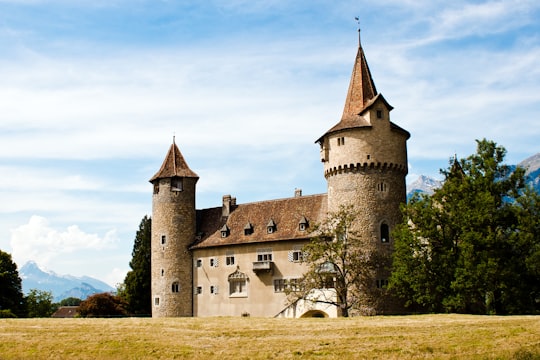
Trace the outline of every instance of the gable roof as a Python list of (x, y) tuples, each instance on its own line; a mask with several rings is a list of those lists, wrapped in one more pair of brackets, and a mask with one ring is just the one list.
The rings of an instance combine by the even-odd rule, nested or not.
[[(197, 210), (197, 229), (201, 239), (192, 245), (190, 249), (195, 249), (231, 245), (238, 245), (250, 243), (261, 243), (291, 240), (304, 240), (310, 238), (313, 224), (321, 221), (327, 216), (327, 195), (322, 193), (317, 195), (299, 196), (289, 198), (236, 205), (232, 207), (229, 217), (222, 217), (222, 207)], [(307, 219), (307, 230), (301, 232), (299, 224)], [(229, 230), (226, 237), (222, 237), (221, 229), (226, 224)], [(245, 234), (246, 224), (252, 224), (252, 233), (248, 235)], [(275, 225), (274, 232), (268, 233), (267, 227), (272, 221)]]
[(163, 163), (159, 171), (148, 181), (152, 182), (158, 179), (164, 178), (181, 177), (187, 177), (198, 178), (197, 174), (191, 170), (173, 139), (173, 143), (170, 147)]

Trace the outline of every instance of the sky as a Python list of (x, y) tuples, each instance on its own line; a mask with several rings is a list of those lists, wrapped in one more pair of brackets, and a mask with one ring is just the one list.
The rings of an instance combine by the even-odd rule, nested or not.
[(450, 156), (466, 157), (475, 152), (477, 139), (490, 139), (507, 149), (506, 163), (515, 164), (540, 151), (540, 3), (536, 0), (473, 1), (469, 0), (308, 0), (207, 0), (0, 0), (0, 249), (11, 254), (20, 269), (29, 259), (56, 273), (93, 276), (114, 286), (122, 282), (129, 267), (135, 234), (144, 215), (151, 215), (152, 186), (148, 181), (160, 167), (174, 137), (190, 168), (201, 177), (197, 185), (197, 208), (220, 207), (223, 195), (230, 194), (242, 203), (293, 196), (296, 187), (307, 195), (327, 192), (316, 140), (340, 120), (358, 43), (358, 25), (361, 29), (361, 40), (377, 89), (394, 108), (390, 120), (412, 133), (408, 145), (409, 174), (406, 181), (413, 182), (420, 174), (440, 178), (439, 169), (447, 167)]

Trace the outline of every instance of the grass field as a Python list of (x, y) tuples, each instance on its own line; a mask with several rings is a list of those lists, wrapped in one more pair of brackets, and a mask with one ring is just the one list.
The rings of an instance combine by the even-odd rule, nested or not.
[(454, 315), (419, 315), (421, 316), (367, 317), (343, 319), (274, 319), (252, 318), (174, 318), (162, 319), (136, 318), (102, 319), (0, 319), (0, 359), (55, 359), (59, 358), (88, 359), (180, 359), (184, 358), (203, 359), (363, 359), (540, 359), (540, 316), (514, 316), (510, 317)]

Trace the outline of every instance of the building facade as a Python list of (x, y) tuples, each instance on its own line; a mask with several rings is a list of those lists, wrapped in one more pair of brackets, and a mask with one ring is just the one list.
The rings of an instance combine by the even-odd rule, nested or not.
[[(390, 234), (394, 226), (400, 222), (400, 204), (406, 201), (405, 177), (408, 171), (406, 142), (410, 136), (408, 132), (390, 121), (391, 106), (376, 89), (361, 44), (357, 53), (341, 120), (315, 142), (319, 144), (324, 173), (328, 185), (326, 194), (302, 195), (301, 190), (296, 190), (293, 197), (238, 205), (235, 198), (229, 195), (223, 196), (221, 207), (195, 210), (197, 174), (190, 169), (174, 141), (160, 169), (149, 181), (153, 184), (152, 245), (152, 317), (200, 316), (277, 316), (290, 317), (317, 316), (334, 317), (340, 315), (335, 307), (315, 302), (301, 301), (290, 304), (284, 291), (286, 287), (293, 287), (305, 271), (307, 266), (302, 262), (302, 247), (310, 240), (313, 224), (321, 222), (331, 212), (338, 210), (341, 205), (353, 205), (358, 212), (355, 228), (362, 238), (372, 242), (390, 257), (393, 245)], [(389, 274), (381, 273), (373, 286), (381, 286)]]

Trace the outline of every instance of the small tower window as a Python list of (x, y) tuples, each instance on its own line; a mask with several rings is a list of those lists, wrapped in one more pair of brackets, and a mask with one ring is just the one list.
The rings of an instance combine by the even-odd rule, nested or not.
[(171, 191), (175, 191), (178, 192), (183, 191), (183, 179), (179, 177), (175, 177), (171, 178)]
[(376, 115), (377, 119), (381, 119), (383, 118), (383, 114), (382, 110), (376, 110)]
[(164, 269), (161, 269), (161, 276), (164, 276)]
[(388, 243), (389, 241), (389, 228), (388, 224), (384, 223), (382, 223), (380, 227), (380, 231), (381, 241), (383, 243)]
[(153, 184), (153, 192), (154, 194), (158, 194), (159, 192), (159, 180), (156, 180)]
[(338, 140), (338, 146), (346, 145), (345, 144), (345, 138), (343, 137), (339, 137)]
[(227, 238), (225, 237), (229, 236), (230, 231), (227, 225), (225, 223), (221, 229), (221, 237), (223, 238)]
[(274, 233), (276, 230), (276, 225), (272, 218), (267, 225), (267, 233), (270, 234)]
[(161, 243), (163, 246), (166, 242), (166, 235), (161, 235)]
[(253, 234), (253, 227), (251, 223), (249, 221), (244, 227), (244, 235), (249, 235)]
[(173, 293), (178, 293), (179, 291), (179, 283), (177, 282), (173, 282), (172, 285), (172, 289), (171, 289)]
[(387, 184), (383, 182), (381, 182), (377, 184), (377, 187), (378, 191), (385, 192), (387, 191)]
[(367, 154), (367, 159), (369, 160), (371, 158), (370, 154)]
[(155, 297), (154, 300), (154, 306), (156, 306), (156, 307), (160, 305), (160, 299), (159, 297)]

